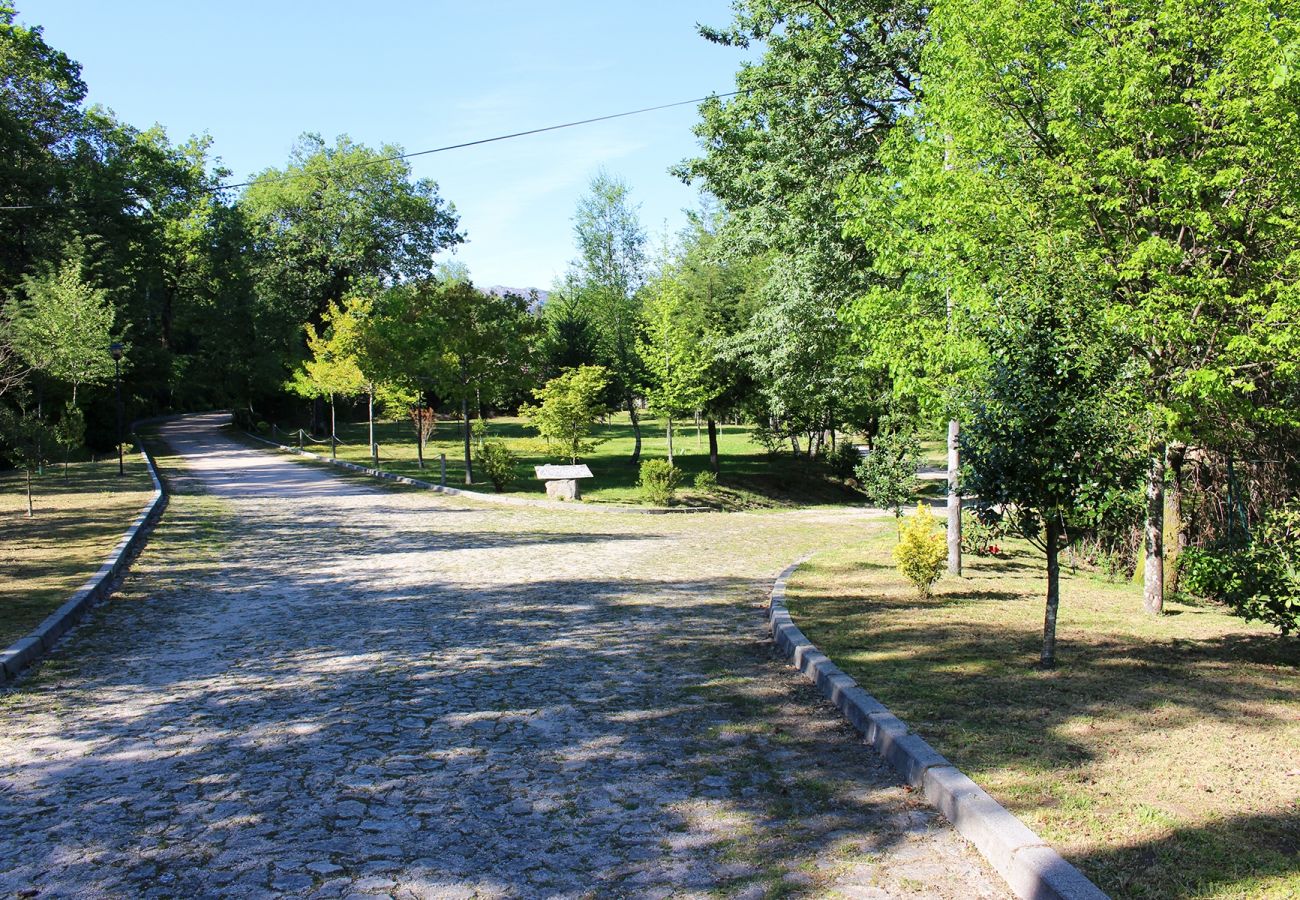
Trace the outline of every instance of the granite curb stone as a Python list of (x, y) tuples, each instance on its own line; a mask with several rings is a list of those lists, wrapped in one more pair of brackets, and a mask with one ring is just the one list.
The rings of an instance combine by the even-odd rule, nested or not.
[(656, 507), (652, 508), (585, 504), (569, 502), (545, 501), (526, 498), (499, 495), (448, 487), (329, 457), (272, 441), (247, 431), (240, 431), (247, 437), (282, 451), (306, 457), (368, 476), (426, 489), (451, 496), (461, 496), (494, 504), (588, 511), (607, 513), (654, 515), (702, 513), (717, 512), (709, 507)]
[(141, 451), (154, 488), (153, 497), (139, 513), (100, 568), (66, 601), (47, 617), (30, 633), (0, 652), (0, 684), (13, 679), (51, 649), (84, 615), (88, 609), (111, 594), (119, 578), (123, 574), (161, 515), (165, 505), (165, 493), (152, 458), (147, 451)]
[(955, 829), (971, 842), (1005, 880), (1014, 893), (1025, 900), (1106, 900), (1106, 895), (1029, 828), (947, 760), (838, 667), (804, 635), (794, 623), (785, 604), (785, 591), (789, 578), (808, 557), (802, 557), (781, 572), (770, 593), (769, 618), (775, 644), (864, 737), (867, 743), (954, 825)]

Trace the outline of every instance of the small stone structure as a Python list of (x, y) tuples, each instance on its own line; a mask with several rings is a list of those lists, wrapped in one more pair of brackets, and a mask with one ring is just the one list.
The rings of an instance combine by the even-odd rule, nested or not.
[(580, 496), (578, 480), (594, 477), (587, 465), (543, 465), (535, 467), (536, 478), (546, 481), (546, 489), (548, 498), (556, 500), (577, 500)]

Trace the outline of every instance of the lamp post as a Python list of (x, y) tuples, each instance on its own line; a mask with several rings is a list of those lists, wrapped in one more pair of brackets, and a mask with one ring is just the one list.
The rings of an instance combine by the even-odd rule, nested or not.
[(119, 342), (115, 342), (110, 345), (109, 351), (115, 362), (115, 384), (117, 427), (117, 444), (119, 467), (119, 476), (124, 475), (123, 447), (123, 411), (120, 381), (120, 364), (123, 354), (123, 345)]

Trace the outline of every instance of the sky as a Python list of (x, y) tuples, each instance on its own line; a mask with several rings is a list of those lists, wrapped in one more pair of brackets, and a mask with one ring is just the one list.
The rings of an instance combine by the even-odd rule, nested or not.
[[(366, 4), (299, 0), (125, 0), (16, 0), (20, 22), (44, 27), (46, 41), (82, 64), (90, 102), (110, 107), (124, 121), (142, 129), (160, 123), (174, 142), (205, 132), (213, 136), (213, 151), (239, 182), (269, 166), (284, 166), (297, 135), (317, 131), (328, 140), (342, 133), (368, 145), (399, 144), (408, 152), (729, 91), (745, 51), (712, 45), (697, 34), (696, 23), (725, 26), (731, 18), (728, 0), (579, 3), (500, 2), (452, 3), (434, 0)], [(413, 175), (437, 180), (440, 194), (455, 205), (469, 240), (454, 253), (479, 285), (549, 288), (573, 257), (572, 214), (590, 180), (601, 168), (627, 181), (652, 241), (683, 226), (683, 209), (698, 206), (698, 192), (669, 175), (668, 167), (697, 152), (694, 104), (632, 117), (413, 159)]]

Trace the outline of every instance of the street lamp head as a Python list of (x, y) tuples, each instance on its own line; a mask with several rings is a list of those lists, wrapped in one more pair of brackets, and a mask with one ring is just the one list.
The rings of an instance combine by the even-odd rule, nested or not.
[(112, 357), (115, 361), (121, 360), (123, 356), (124, 347), (122, 343), (118, 342), (115, 342), (110, 345), (109, 350)]

